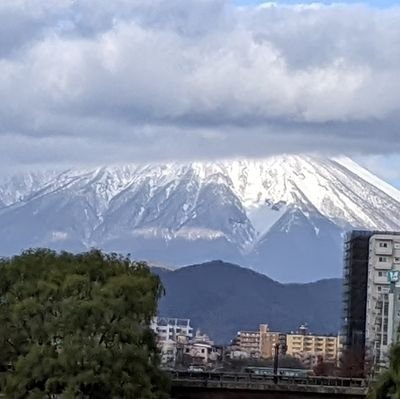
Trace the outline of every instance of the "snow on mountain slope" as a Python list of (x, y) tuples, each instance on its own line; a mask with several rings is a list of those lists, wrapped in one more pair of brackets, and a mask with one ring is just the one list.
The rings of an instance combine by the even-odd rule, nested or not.
[(342, 267), (342, 229), (330, 221), (314, 209), (310, 208), (305, 212), (300, 208), (291, 207), (267, 233), (260, 237), (249, 255), (249, 264), (257, 265), (257, 270), (268, 275), (272, 275), (279, 281), (306, 281), (317, 280), (323, 277), (341, 275)]
[(364, 168), (360, 167), (360, 165), (348, 158), (344, 158), (343, 157), (335, 160), (342, 165), (347, 169), (354, 173), (359, 177), (366, 181), (387, 194), (393, 197), (395, 200), (400, 202), (400, 191), (386, 182), (374, 175), (370, 172)]
[[(233, 163), (233, 168), (228, 170), (238, 195), (247, 210), (264, 208), (272, 204), (311, 204), (321, 212), (326, 217), (344, 226), (348, 224), (355, 226), (373, 228), (390, 228), (390, 226), (400, 226), (400, 213), (398, 207), (399, 201), (394, 198), (393, 193), (397, 192), (400, 198), (400, 192), (393, 188), (389, 197), (382, 188), (386, 184), (376, 177), (373, 184), (363, 179), (361, 166), (350, 171), (337, 161), (303, 156), (281, 156), (270, 158), (264, 161), (238, 161)], [(384, 203), (392, 213), (390, 218), (380, 209)]]
[[(250, 266), (281, 280), (292, 278), (308, 280), (323, 277), (340, 275), (341, 233), (350, 227), (392, 230), (400, 229), (400, 192), (348, 159), (327, 159), (311, 156), (282, 155), (259, 160), (235, 160), (231, 161), (112, 166), (81, 170), (47, 171), (3, 177), (0, 181), (0, 253), (7, 255), (31, 246), (50, 246), (58, 249), (81, 250), (95, 246), (111, 250), (133, 253), (136, 257), (173, 265), (179, 265), (220, 258)], [(324, 267), (319, 266), (322, 248), (327, 260)], [(295, 266), (297, 273), (289, 273)], [(281, 273), (287, 269), (287, 278)], [(298, 270), (308, 270), (305, 274)]]
[(0, 177), (0, 203), (4, 206), (8, 206), (28, 199), (30, 195), (36, 193), (40, 190), (45, 187), (46, 183), (52, 181), (57, 174), (55, 171), (45, 171), (47, 172), (25, 173), (21, 173), (14, 175)]

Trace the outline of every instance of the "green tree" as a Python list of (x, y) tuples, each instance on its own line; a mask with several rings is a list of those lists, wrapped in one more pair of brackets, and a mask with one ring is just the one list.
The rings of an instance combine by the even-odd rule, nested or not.
[(387, 399), (391, 398), (396, 399), (400, 399), (400, 345), (396, 345), (391, 348), (389, 368), (381, 374), (378, 378), (369, 395), (369, 399)]
[(14, 258), (0, 260), (0, 365), (10, 371), (3, 374), (2, 387), (6, 396), (14, 399), (25, 398), (53, 398), (60, 394), (65, 398), (109, 398), (164, 399), (168, 381), (159, 369), (159, 356), (154, 336), (149, 327), (151, 319), (156, 313), (159, 299), (164, 292), (159, 278), (152, 274), (146, 264), (133, 262), (129, 259), (114, 254), (108, 255), (96, 250), (78, 255), (65, 252), (59, 254), (49, 250), (29, 250)]

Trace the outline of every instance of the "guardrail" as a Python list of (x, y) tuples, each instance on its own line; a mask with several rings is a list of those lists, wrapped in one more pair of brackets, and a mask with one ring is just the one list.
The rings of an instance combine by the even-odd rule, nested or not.
[(319, 386), (362, 388), (368, 388), (368, 382), (362, 379), (331, 377), (312, 377), (280, 376), (260, 375), (249, 373), (214, 372), (210, 372), (170, 371), (169, 374), (173, 381), (208, 381), (257, 383), (257, 382), (264, 383), (266, 382), (271, 383), (296, 385)]

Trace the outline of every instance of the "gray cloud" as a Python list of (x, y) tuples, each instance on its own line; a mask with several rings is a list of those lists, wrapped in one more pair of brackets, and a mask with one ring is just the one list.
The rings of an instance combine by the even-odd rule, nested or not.
[(260, 156), (276, 152), (304, 151), (363, 154), (400, 153), (399, 113), (400, 109), (400, 8), (374, 9), (359, 5), (237, 7), (227, 0), (183, 0), (48, 0), (3, 0), (0, 5), (0, 159), (3, 165), (42, 163), (89, 163), (187, 158), (226, 157), (241, 155)]

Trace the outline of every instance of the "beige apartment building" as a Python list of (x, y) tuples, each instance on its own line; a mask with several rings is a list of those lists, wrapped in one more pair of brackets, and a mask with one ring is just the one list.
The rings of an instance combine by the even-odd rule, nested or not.
[(339, 355), (339, 337), (333, 336), (320, 336), (309, 334), (306, 326), (300, 326), (298, 333), (285, 334), (271, 331), (267, 324), (261, 324), (258, 331), (239, 331), (236, 340), (237, 349), (241, 352), (246, 353), (248, 357), (255, 358), (272, 359), (274, 355), (276, 345), (280, 343), (280, 354), (284, 353), (297, 358), (303, 362), (306, 366), (312, 367), (316, 365), (321, 358), (327, 362), (337, 362)]
[(321, 357), (324, 361), (337, 363), (339, 351), (339, 337), (331, 336), (320, 336), (304, 333), (301, 327), (299, 332), (294, 334), (286, 334), (287, 350), (287, 354), (291, 356), (296, 357), (307, 363), (311, 366), (314, 366)]
[[(262, 324), (259, 329), (260, 333), (260, 357), (266, 359), (272, 358), (274, 355), (275, 345), (279, 343), (280, 344), (286, 344), (285, 339), (285, 335), (278, 332), (274, 332), (270, 331), (267, 324)], [(284, 350), (283, 346), (280, 351)]]
[(261, 324), (258, 331), (242, 331), (238, 332), (237, 340), (237, 344), (240, 351), (247, 353), (249, 357), (256, 358), (261, 358), (268, 359), (274, 357), (274, 348), (277, 343), (284, 343), (285, 338), (284, 335), (278, 332), (274, 332), (270, 331), (267, 324)]
[(254, 358), (260, 358), (260, 335), (259, 331), (239, 331), (237, 335), (236, 343), (240, 351), (248, 354), (249, 357)]

